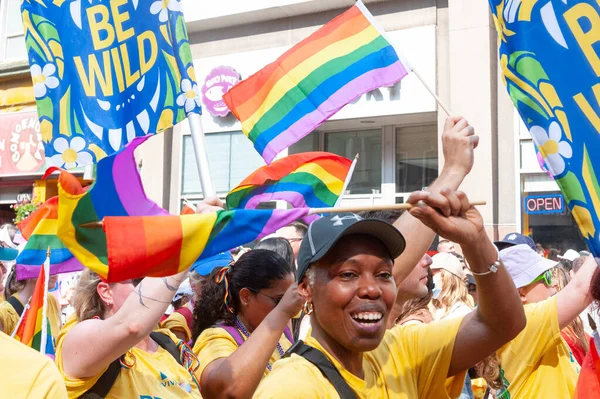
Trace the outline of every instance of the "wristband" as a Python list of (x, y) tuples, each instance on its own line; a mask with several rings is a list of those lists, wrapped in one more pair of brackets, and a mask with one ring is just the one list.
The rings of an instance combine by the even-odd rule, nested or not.
[(473, 271), (469, 268), (474, 276), (483, 276), (495, 273), (497, 272), (501, 264), (500, 260), (499, 259), (489, 266), (489, 270), (485, 272), (481, 273), (478, 273)]

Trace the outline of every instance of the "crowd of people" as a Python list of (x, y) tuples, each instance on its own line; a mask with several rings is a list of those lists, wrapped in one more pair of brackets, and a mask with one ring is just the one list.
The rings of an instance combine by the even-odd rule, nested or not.
[[(55, 298), (48, 301), (48, 317), (56, 344), (55, 360), (41, 355), (10, 338), (35, 287), (35, 279), (18, 281), (8, 262), (0, 267), (3, 297), (0, 307), (0, 343), (2, 350), (0, 397), (5, 398), (343, 398), (573, 398), (580, 368), (588, 350), (598, 313), (593, 302), (600, 286), (597, 262), (589, 253), (570, 251), (554, 256), (523, 234), (512, 233), (496, 243), (489, 239), (482, 216), (458, 188), (473, 166), (478, 137), (465, 119), (451, 116), (445, 124), (443, 138), (444, 166), (437, 180), (425, 190), (413, 193), (407, 201), (413, 206), (408, 212), (384, 211), (325, 215), (308, 226), (299, 221), (258, 242), (194, 264), (191, 269), (166, 278), (146, 278), (108, 284), (90, 269), (82, 272), (66, 304)], [(214, 212), (224, 205), (215, 197), (198, 204), (198, 212)], [(435, 254), (427, 253), (436, 235), (442, 237)], [(72, 314), (61, 318), (65, 306), (72, 306)], [(56, 277), (47, 282), (51, 290), (56, 284)]]

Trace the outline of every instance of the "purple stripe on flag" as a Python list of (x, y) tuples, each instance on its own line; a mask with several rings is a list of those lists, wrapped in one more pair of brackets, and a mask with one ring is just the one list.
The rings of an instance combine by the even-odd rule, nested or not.
[(145, 193), (139, 172), (138, 172), (134, 154), (134, 150), (152, 136), (138, 137), (131, 141), (128, 146), (115, 156), (112, 174), (116, 191), (123, 206), (129, 216), (149, 216), (170, 215), (167, 211), (148, 199)]
[[(50, 266), (50, 275), (62, 274), (66, 273), (77, 272), (83, 270), (83, 266), (74, 256), (72, 258), (64, 262), (56, 264)], [(39, 275), (41, 266), (36, 266), (16, 264), (16, 279), (21, 280), (33, 278), (37, 278)]]
[(258, 205), (262, 202), (267, 202), (275, 200), (282, 200), (287, 202), (291, 204), (296, 208), (308, 208), (304, 197), (301, 193), (292, 191), (282, 191), (280, 192), (273, 192), (265, 193), (253, 196), (245, 205), (244, 209), (256, 209)]
[(309, 210), (308, 208), (298, 208), (300, 209), (280, 210), (276, 209), (272, 211), (271, 217), (264, 227), (262, 231), (258, 236), (257, 239), (259, 239), (267, 235), (275, 232), (279, 229), (288, 225), (293, 222), (306, 216)]
[(353, 80), (344, 86), (323, 103), (314, 111), (305, 115), (286, 130), (274, 138), (265, 148), (262, 155), (266, 162), (270, 164), (277, 155), (281, 151), (295, 143), (307, 135), (346, 105), (362, 95), (379, 87), (393, 85), (408, 74), (407, 70), (401, 62), (398, 61), (388, 67), (372, 70), (364, 74)]

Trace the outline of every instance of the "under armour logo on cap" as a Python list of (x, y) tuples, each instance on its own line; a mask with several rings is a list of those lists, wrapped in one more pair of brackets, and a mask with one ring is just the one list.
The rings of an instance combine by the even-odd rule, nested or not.
[(355, 214), (350, 215), (341, 217), (338, 214), (331, 218), (332, 223), (333, 221), (333, 226), (343, 226), (344, 219), (345, 220), (354, 220), (358, 221), (362, 220), (362, 218)]
[(516, 239), (517, 238), (517, 234), (514, 233), (510, 235), (505, 239), (511, 240), (511, 241)]

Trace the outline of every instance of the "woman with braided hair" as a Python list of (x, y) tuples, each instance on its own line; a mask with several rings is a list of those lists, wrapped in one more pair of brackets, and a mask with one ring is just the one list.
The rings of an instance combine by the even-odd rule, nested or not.
[(203, 398), (251, 398), (262, 378), (270, 372), (273, 363), (280, 358), (293, 343), (288, 325), (291, 318), (300, 312), (302, 303), (294, 277), (292, 265), (273, 251), (257, 249), (244, 254), (234, 264), (213, 270), (206, 283), (202, 295), (194, 306), (193, 349), (200, 362), (196, 375), (201, 385)]

